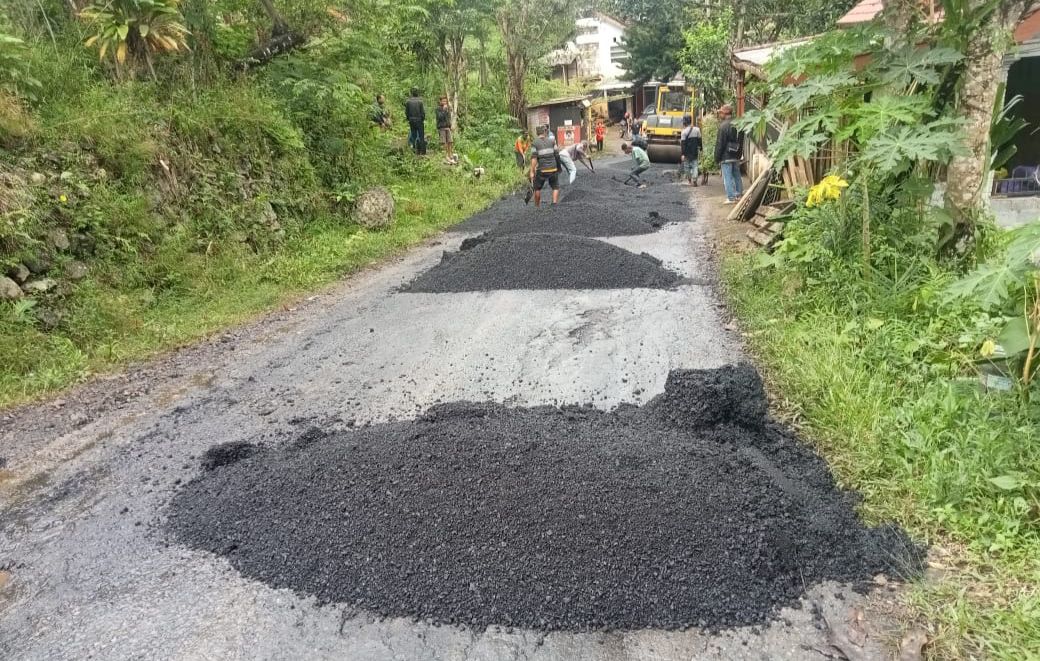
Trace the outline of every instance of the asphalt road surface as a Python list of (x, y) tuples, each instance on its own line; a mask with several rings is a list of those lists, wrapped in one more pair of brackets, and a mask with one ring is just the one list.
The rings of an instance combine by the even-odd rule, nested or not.
[[(713, 291), (709, 249), (687, 193), (656, 169), (646, 190), (620, 189), (605, 167), (595, 178), (582, 170), (573, 206), (537, 212), (516, 198), (405, 255), (335, 285), (289, 308), (207, 342), (69, 391), (55, 400), (0, 414), (0, 657), (12, 659), (274, 659), (427, 660), (818, 659), (833, 649), (835, 623), (845, 622), (863, 598), (843, 585), (817, 585), (807, 591), (801, 607), (784, 609), (760, 625), (720, 631), (539, 632), (494, 626), (482, 631), (403, 619), (381, 619), (343, 604), (316, 605), (315, 599), (244, 578), (224, 559), (174, 543), (162, 525), (167, 508), (178, 488), (199, 474), (202, 454), (216, 444), (239, 441), (276, 446), (293, 440), (310, 427), (330, 429), (410, 417), (440, 402), (490, 400), (512, 406), (573, 403), (608, 409), (623, 403), (643, 404), (662, 391), (670, 369), (717, 367), (740, 360), (739, 337), (726, 329), (725, 314)], [(656, 210), (672, 221), (655, 232), (604, 239), (634, 253), (647, 253), (684, 278), (676, 287), (655, 289), (503, 290), (429, 294), (399, 291), (467, 238), (520, 214), (608, 213), (621, 207)], [(881, 656), (875, 640), (866, 641), (862, 659)]]

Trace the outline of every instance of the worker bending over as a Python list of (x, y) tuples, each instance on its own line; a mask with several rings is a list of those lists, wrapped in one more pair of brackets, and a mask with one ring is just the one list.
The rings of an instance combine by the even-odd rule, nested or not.
[(541, 200), (541, 191), (545, 183), (549, 183), (552, 190), (552, 205), (558, 204), (559, 194), (559, 182), (560, 154), (555, 142), (548, 137), (548, 130), (547, 126), (540, 126), (537, 132), (537, 137), (533, 142), (531, 150), (531, 164), (529, 176), (534, 192), (535, 207), (539, 207)]
[(627, 143), (623, 143), (622, 148), (624, 153), (631, 156), (634, 163), (634, 167), (627, 178), (623, 181), (626, 185), (630, 183), (635, 184), (642, 188), (646, 185), (641, 182), (640, 175), (650, 169), (650, 160), (645, 150), (641, 147)]
[(576, 177), (576, 168), (575, 161), (581, 161), (591, 172), (595, 171), (588, 153), (588, 142), (581, 141), (560, 152), (560, 161), (563, 168), (568, 174), (568, 183), (573, 184)]

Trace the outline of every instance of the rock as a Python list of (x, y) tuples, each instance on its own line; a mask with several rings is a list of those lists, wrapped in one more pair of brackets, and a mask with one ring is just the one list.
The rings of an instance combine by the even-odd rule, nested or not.
[(22, 263), (17, 263), (16, 265), (8, 270), (8, 276), (18, 283), (23, 283), (28, 280), (31, 274), (30, 270)]
[(75, 233), (70, 237), (71, 251), (75, 256), (83, 257), (94, 254), (96, 245), (95, 240), (87, 234), (81, 233)]
[(364, 227), (374, 229), (388, 227), (393, 223), (395, 206), (392, 194), (386, 188), (376, 187), (364, 192), (357, 198), (354, 211), (356, 221)]
[(58, 229), (54, 229), (47, 232), (46, 241), (51, 248), (57, 251), (67, 251), (71, 246), (68, 236), (64, 230)]
[(70, 280), (77, 281), (84, 279), (88, 275), (89, 271), (87, 265), (80, 261), (75, 260), (68, 263), (65, 268), (65, 274)]
[(15, 281), (5, 276), (0, 276), (0, 300), (13, 300), (21, 298), (23, 295), (23, 291)]
[(42, 185), (47, 182), (47, 178), (44, 174), (37, 172), (33, 172), (30, 176), (30, 180), (32, 184), (37, 185)]
[(63, 317), (62, 312), (49, 308), (38, 308), (34, 310), (38, 322), (41, 328), (46, 331), (51, 331), (57, 328), (61, 322)]
[(46, 292), (54, 288), (57, 284), (56, 280), (49, 278), (45, 278), (40, 280), (36, 280), (28, 283), (23, 286), (24, 292), (29, 294)]
[(38, 275), (45, 273), (51, 268), (51, 261), (45, 256), (41, 255), (36, 257), (25, 259), (24, 264), (31, 273)]
[(268, 201), (263, 203), (261, 210), (261, 222), (266, 225), (276, 225), (278, 222), (278, 217), (277, 213), (274, 209), (272, 204)]

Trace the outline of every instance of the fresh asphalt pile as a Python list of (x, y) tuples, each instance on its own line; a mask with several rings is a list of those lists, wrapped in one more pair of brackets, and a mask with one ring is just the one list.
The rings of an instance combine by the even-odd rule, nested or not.
[(878, 572), (913, 572), (920, 555), (901, 532), (891, 527), (865, 528), (854, 515), (854, 498), (836, 488), (825, 464), (790, 433), (766, 420), (762, 385), (752, 367), (732, 366), (723, 369), (673, 372), (664, 393), (643, 407), (625, 406), (611, 412), (579, 407), (506, 408), (500, 405), (461, 403), (437, 406), (418, 419), (334, 432), (309, 432), (296, 442), (249, 452), (240, 446), (210, 455), (220, 457), (176, 495), (168, 510), (168, 529), (182, 544), (223, 556), (246, 577), (315, 597), (319, 603), (342, 603), (374, 613), (483, 628), (492, 625), (571, 631), (734, 626), (766, 622), (778, 607), (795, 603), (808, 587), (829, 580), (862, 585)]
[(441, 263), (418, 277), (401, 290), (412, 293), (434, 293), (505, 290), (670, 288), (681, 279), (677, 274), (663, 267), (660, 261), (646, 254), (638, 255), (608, 243), (584, 237), (562, 234), (515, 234), (470, 241), (458, 252), (445, 254)]

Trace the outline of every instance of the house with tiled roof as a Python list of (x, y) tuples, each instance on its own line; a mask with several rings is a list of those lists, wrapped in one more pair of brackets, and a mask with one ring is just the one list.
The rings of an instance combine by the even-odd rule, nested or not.
[[(1015, 152), (1004, 168), (995, 173), (991, 189), (991, 208), (999, 223), (1005, 226), (1012, 226), (1036, 220), (1040, 215), (1040, 9), (1025, 17), (1016, 27), (1013, 36), (1016, 45), (1005, 58), (1001, 73), (1004, 84), (1005, 102), (1020, 97), (1012, 112), (1027, 122), (1028, 126), (1014, 137)], [(732, 64), (737, 80), (737, 110), (739, 115), (747, 110), (761, 107), (765, 100), (746, 93), (746, 84), (750, 78), (763, 78), (766, 63), (790, 48), (810, 42), (813, 37), (797, 40), (742, 48), (732, 53)], [(862, 0), (836, 22), (838, 28), (850, 28), (878, 19), (883, 8), (883, 0)], [(825, 153), (813, 162), (818, 177), (834, 166)], [(925, 4), (930, 20), (942, 21), (942, 11), (937, 1)], [(778, 125), (767, 132), (766, 143), (780, 131)], [(768, 145), (758, 145), (757, 150), (764, 150)]]

